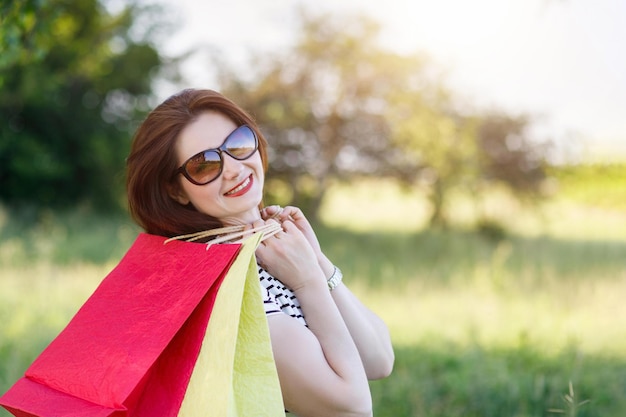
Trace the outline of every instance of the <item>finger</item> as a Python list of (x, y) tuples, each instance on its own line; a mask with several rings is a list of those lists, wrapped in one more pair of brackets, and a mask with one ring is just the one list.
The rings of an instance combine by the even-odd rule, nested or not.
[(264, 259), (264, 255), (266, 250), (265, 245), (265, 244), (261, 243), (263, 244), (259, 245), (255, 251), (256, 262), (264, 269), (267, 269), (266, 264), (263, 259)]
[(278, 205), (274, 205), (263, 208), (261, 211), (261, 214), (262, 218), (266, 220), (271, 218), (275, 218), (281, 213), (283, 209)]
[(263, 226), (266, 222), (264, 220), (260, 219), (257, 220), (256, 220), (251, 224), (253, 229), (254, 228), (255, 228)]
[(266, 223), (262, 220), (257, 220), (252, 223), (248, 224), (245, 225), (243, 231), (244, 231), (244, 235), (242, 236), (246, 237), (251, 235), (255, 233), (254, 229), (265, 224)]
[(293, 220), (284, 220), (281, 225), (286, 234), (298, 233), (302, 233), (298, 227), (294, 222)]
[(298, 218), (303, 216), (301, 212), (298, 208), (291, 206), (286, 206), (277, 214), (281, 221), (288, 220), (297, 220)]
[(266, 224), (273, 223), (277, 224), (281, 224), (279, 220), (277, 219), (271, 218), (267, 220), (263, 223)]

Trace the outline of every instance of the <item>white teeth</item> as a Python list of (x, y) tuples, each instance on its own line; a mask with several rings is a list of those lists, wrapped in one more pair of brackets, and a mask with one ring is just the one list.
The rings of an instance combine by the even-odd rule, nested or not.
[(247, 179), (238, 186), (235, 188), (231, 190), (226, 193), (228, 195), (234, 194), (240, 191), (246, 187), (250, 182), (250, 177), (247, 178)]

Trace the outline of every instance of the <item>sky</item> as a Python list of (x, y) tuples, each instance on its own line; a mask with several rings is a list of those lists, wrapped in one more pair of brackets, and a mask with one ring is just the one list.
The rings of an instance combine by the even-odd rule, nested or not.
[[(477, 106), (486, 108), (499, 107), (514, 114), (525, 113), (535, 116), (538, 134), (552, 137), (573, 152), (608, 160), (615, 155), (626, 156), (626, 0), (315, 0), (163, 0), (172, 9), (172, 21), (179, 22), (178, 29), (162, 46), (165, 53), (172, 55), (197, 46), (216, 45), (235, 63), (251, 52), (271, 51), (289, 45), (297, 29), (294, 22), (295, 6), (303, 3), (311, 11), (368, 14), (382, 25), (380, 42), (386, 47), (399, 53), (426, 53), (445, 74), (444, 79), (453, 91)], [(182, 69), (187, 78), (196, 86), (215, 88), (206, 56), (198, 54), (187, 60)], [(163, 88), (161, 95), (166, 96), (173, 92)]]

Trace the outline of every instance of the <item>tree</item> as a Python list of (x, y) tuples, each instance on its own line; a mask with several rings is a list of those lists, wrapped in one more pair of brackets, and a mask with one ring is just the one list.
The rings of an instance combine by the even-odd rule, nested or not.
[(255, 67), (262, 69), (259, 76), (247, 82), (233, 68), (221, 63), (221, 86), (224, 93), (252, 112), (263, 129), (270, 137), (270, 178), (287, 186), (294, 203), (305, 208), (311, 217), (315, 218), (329, 183), (334, 180), (344, 180), (363, 175), (396, 176), (404, 169), (413, 168), (405, 159), (402, 150), (392, 145), (390, 126), (384, 116), (393, 92), (409, 88), (409, 84), (422, 77), (425, 60), (417, 56), (402, 56), (388, 52), (378, 46), (376, 40), (379, 28), (372, 20), (362, 17), (347, 19), (340, 16), (323, 15), (313, 16), (301, 10), (302, 31), (293, 48), (281, 55), (262, 58), (256, 57)]
[(51, 4), (36, 0), (23, 0), (19, 1), (5, 1), (0, 4), (0, 47), (0, 70), (18, 62), (23, 64), (36, 62), (46, 55), (50, 42), (46, 39), (49, 33), (51, 20), (42, 18), (42, 16), (50, 16), (54, 11)]
[(546, 169), (548, 165), (547, 156), (550, 143), (546, 141), (540, 141), (533, 137), (529, 131), (531, 126), (531, 118), (527, 115), (519, 115), (515, 116), (498, 111), (489, 111), (482, 116), (477, 132), (477, 140), (480, 152), (479, 160), (482, 177), (486, 182), (503, 184), (520, 196), (535, 196), (540, 193), (543, 182), (547, 176)]
[(151, 28), (141, 31), (132, 24), (144, 14), (156, 14), (156, 10), (131, 4), (114, 15), (96, 0), (49, 0), (44, 2), (28, 0), (24, 2), (9, 2), (1, 8), (4, 18), (0, 33), (3, 51), (7, 53), (0, 64), (0, 199), (8, 204), (27, 203), (48, 206), (64, 206), (86, 201), (100, 207), (113, 207), (120, 200), (124, 162), (136, 113), (147, 110), (152, 81), (165, 62), (151, 42)]
[[(270, 178), (280, 182), (288, 191), (292, 202), (305, 208), (311, 217), (315, 218), (329, 183), (364, 176), (389, 177), (426, 191), (432, 205), (431, 225), (445, 227), (448, 222), (446, 206), (452, 191), (462, 189), (472, 193), (488, 183), (500, 181), (520, 195), (540, 184), (526, 174), (540, 180), (541, 148), (530, 146), (532, 141), (527, 140), (529, 120), (501, 114), (464, 111), (458, 108), (458, 99), (435, 74), (433, 65), (421, 55), (398, 55), (382, 48), (376, 43), (379, 26), (369, 18), (334, 15), (312, 15), (301, 9), (300, 20), (301, 32), (294, 45), (279, 55), (253, 57), (252, 64), (246, 67), (246, 78), (239, 75), (236, 69), (215, 58), (214, 64), (220, 69), (221, 90), (252, 113), (270, 139)], [(254, 77), (249, 77), (250, 68), (258, 69)]]
[(512, 115), (499, 111), (464, 113), (454, 109), (447, 96), (443, 94), (424, 103), (416, 102), (413, 97), (415, 93), (400, 92), (395, 104), (387, 118), (393, 128), (393, 142), (405, 151), (410, 158), (419, 163), (420, 168), (410, 172), (410, 177), (401, 179), (406, 183), (425, 185), (432, 207), (430, 226), (445, 227), (448, 223), (446, 206), (452, 191), (461, 190), (477, 199), (492, 185), (502, 185), (510, 191), (512, 195), (527, 202), (532, 201), (541, 195), (542, 186), (546, 178), (547, 158), (549, 142), (535, 138), (531, 134), (531, 118), (526, 115)]
[(476, 132), (476, 122), (475, 117), (463, 115), (452, 107), (448, 93), (442, 89), (427, 98), (418, 91), (404, 90), (396, 93), (386, 117), (392, 127), (392, 138), (393, 144), (403, 150), (408, 160), (413, 161), (414, 169), (405, 171), (409, 174), (401, 177), (402, 182), (426, 189), (432, 208), (429, 224), (435, 227), (445, 227), (448, 222), (446, 211), (448, 197), (453, 189), (470, 188), (478, 176)]

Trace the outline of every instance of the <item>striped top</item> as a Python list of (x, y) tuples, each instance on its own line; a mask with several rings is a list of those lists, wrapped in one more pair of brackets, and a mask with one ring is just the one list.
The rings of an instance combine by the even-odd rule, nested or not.
[(279, 314), (286, 314), (294, 318), (306, 326), (306, 322), (299, 303), (294, 293), (277, 279), (272, 276), (264, 269), (257, 265), (260, 280), (262, 297), (264, 302), (264, 307), (266, 315)]

